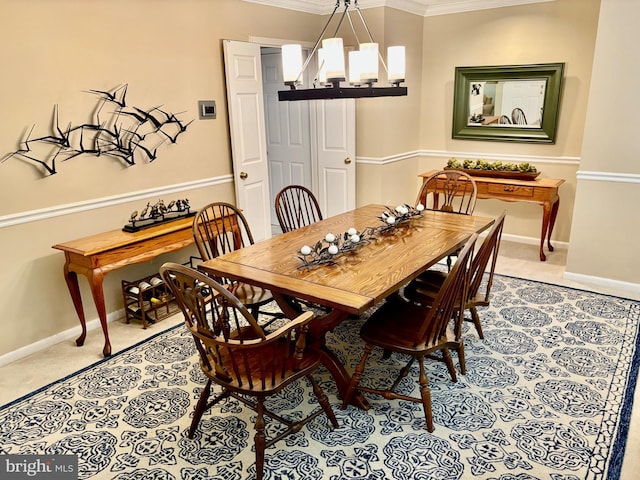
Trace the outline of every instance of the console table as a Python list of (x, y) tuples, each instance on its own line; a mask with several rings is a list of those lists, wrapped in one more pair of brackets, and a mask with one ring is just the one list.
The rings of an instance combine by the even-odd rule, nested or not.
[[(522, 180), (487, 177), (473, 176), (477, 189), (477, 198), (484, 199), (497, 199), (505, 201), (530, 202), (542, 205), (543, 211), (539, 256), (541, 261), (546, 261), (546, 256), (543, 249), (545, 236), (547, 240), (548, 251), (554, 251), (550, 241), (558, 211), (560, 199), (558, 193), (558, 187), (566, 181), (562, 179), (543, 178), (532, 180)], [(419, 175), (424, 180), (439, 170), (433, 170)]]
[(187, 217), (132, 233), (115, 230), (55, 245), (51, 248), (62, 250), (65, 254), (64, 276), (76, 311), (81, 324), (82, 332), (76, 341), (77, 346), (82, 346), (86, 337), (86, 323), (78, 281), (77, 274), (84, 274), (88, 280), (105, 339), (103, 356), (111, 356), (111, 345), (109, 339), (103, 288), (103, 277), (110, 271), (129, 265), (148, 261), (162, 254), (178, 250), (194, 243), (192, 232), (193, 217)]

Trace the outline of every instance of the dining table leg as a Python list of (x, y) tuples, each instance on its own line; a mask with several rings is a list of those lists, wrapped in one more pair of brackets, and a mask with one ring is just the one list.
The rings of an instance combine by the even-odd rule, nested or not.
[[(331, 309), (325, 314), (317, 315), (309, 324), (309, 329), (307, 333), (308, 343), (314, 344), (319, 350), (321, 355), (321, 362), (329, 371), (336, 383), (339, 394), (343, 399), (351, 379), (351, 375), (335, 353), (326, 345), (326, 334), (349, 317), (349, 313), (335, 309)], [(274, 298), (285, 315), (289, 318), (296, 318), (302, 311), (300, 305), (297, 300), (288, 296), (272, 292)], [(370, 404), (360, 392), (356, 392), (352, 397), (351, 404), (365, 410), (370, 409)]]

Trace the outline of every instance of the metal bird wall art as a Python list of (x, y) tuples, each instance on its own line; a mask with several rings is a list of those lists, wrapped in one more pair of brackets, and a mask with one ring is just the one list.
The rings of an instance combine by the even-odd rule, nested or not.
[(61, 129), (59, 107), (54, 105), (51, 134), (34, 137), (35, 124), (28, 130), (18, 149), (3, 156), (2, 162), (12, 158), (17, 158), (32, 164), (46, 177), (57, 173), (58, 164), (84, 155), (98, 156), (109, 156), (122, 162), (127, 166), (135, 165), (137, 161), (150, 163), (156, 160), (159, 146), (167, 142), (176, 143), (179, 136), (184, 133), (193, 121), (183, 122), (179, 117), (180, 113), (167, 112), (161, 109), (162, 105), (146, 109), (127, 104), (126, 95), (129, 84), (123, 84), (110, 91), (91, 89), (87, 92), (100, 98), (93, 113), (93, 121), (74, 125), (70, 123)]

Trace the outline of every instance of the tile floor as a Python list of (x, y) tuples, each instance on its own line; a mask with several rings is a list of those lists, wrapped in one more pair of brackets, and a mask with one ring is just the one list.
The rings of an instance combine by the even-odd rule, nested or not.
[[(64, 341), (43, 351), (0, 368), (0, 405), (7, 403), (51, 382), (101, 360), (102, 336), (98, 330), (89, 331), (84, 347), (77, 348), (73, 340)], [(503, 240), (496, 269), (498, 273), (605, 293), (640, 300), (640, 296), (587, 285), (562, 279), (566, 262), (566, 250), (557, 247), (555, 252), (549, 254), (546, 262), (538, 261), (538, 246), (511, 242)], [(110, 323), (110, 337), (114, 352), (143, 340), (152, 335), (182, 321), (178, 314), (160, 322), (145, 330), (136, 324), (125, 324), (122, 320)], [(640, 385), (636, 390), (629, 437), (624, 458), (621, 480), (637, 479), (640, 466)]]

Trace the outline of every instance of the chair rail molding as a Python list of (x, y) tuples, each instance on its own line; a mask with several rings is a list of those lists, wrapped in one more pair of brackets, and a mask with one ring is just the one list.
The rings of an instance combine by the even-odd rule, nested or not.
[(476, 152), (469, 152), (438, 150), (418, 150), (382, 157), (374, 157), (356, 156), (356, 163), (360, 164), (381, 165), (385, 165), (417, 157), (426, 157), (449, 158), (454, 157), (462, 159), (467, 158), (480, 158), (493, 161), (507, 161), (516, 163), (523, 162), (534, 162), (538, 164), (554, 164), (579, 165), (581, 159), (578, 157), (558, 156), (560, 157), (548, 156), (516, 155), (512, 154), (499, 154)]
[(445, 150), (422, 150), (420, 153), (421, 156), (430, 157), (453, 157), (462, 159), (469, 158), (481, 158), (489, 161), (507, 161), (516, 163), (521, 162), (532, 162), (544, 164), (556, 164), (579, 165), (581, 158), (568, 156), (547, 156), (520, 154), (506, 154), (479, 152), (449, 151)]
[(414, 151), (412, 152), (407, 152), (388, 156), (384, 157), (372, 157), (356, 156), (356, 164), (384, 165), (391, 164), (400, 161), (402, 161), (420, 156), (420, 151)]
[(233, 174), (208, 178), (150, 189), (137, 191), (108, 197), (97, 198), (75, 203), (65, 204), (0, 216), (0, 229), (16, 225), (92, 210), (113, 206), (163, 195), (178, 193), (191, 190), (210, 187), (233, 182)]
[(640, 174), (621, 173), (611, 172), (600, 172), (577, 170), (576, 175), (578, 180), (594, 181), (624, 183), (640, 183)]

